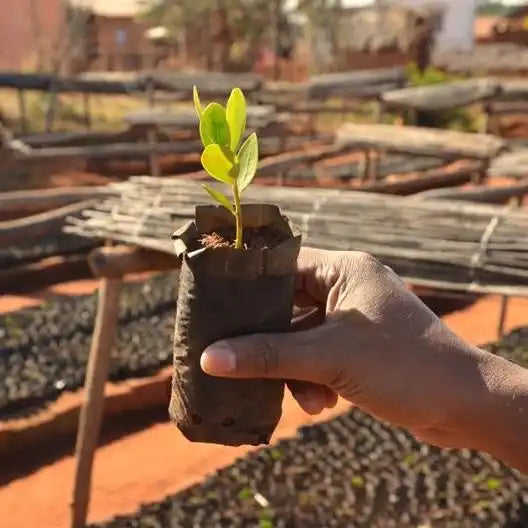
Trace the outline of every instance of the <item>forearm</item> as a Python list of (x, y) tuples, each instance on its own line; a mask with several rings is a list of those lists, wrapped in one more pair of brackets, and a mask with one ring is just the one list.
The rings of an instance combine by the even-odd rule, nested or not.
[(468, 391), (453, 429), (453, 440), (461, 447), (467, 447), (487, 452), (511, 466), (528, 473), (528, 371), (500, 357), (479, 350), (474, 352), (477, 359), (474, 379), (468, 385)]

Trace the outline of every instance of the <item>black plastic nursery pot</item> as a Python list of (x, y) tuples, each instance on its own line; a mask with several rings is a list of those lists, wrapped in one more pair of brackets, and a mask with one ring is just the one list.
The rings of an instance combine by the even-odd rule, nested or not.
[(232, 214), (221, 206), (196, 206), (195, 220), (174, 233), (176, 251), (182, 258), (177, 309), (174, 346), (174, 371), (169, 412), (172, 420), (189, 440), (197, 442), (215, 443), (233, 446), (267, 444), (280, 418), (285, 382), (273, 380), (239, 380), (212, 377), (205, 374), (200, 367), (200, 357), (205, 348), (218, 340), (252, 333), (285, 332), (289, 330), (292, 316), (296, 263), (301, 243), (301, 235), (280, 212), (278, 207), (266, 204), (242, 205), (245, 249), (235, 249), (231, 243), (234, 238), (235, 220)]

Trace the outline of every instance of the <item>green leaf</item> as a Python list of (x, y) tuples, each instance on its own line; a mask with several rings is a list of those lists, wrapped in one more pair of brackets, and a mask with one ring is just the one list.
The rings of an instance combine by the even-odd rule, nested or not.
[(245, 130), (246, 125), (247, 111), (246, 102), (242, 91), (238, 88), (234, 88), (231, 93), (226, 106), (226, 118), (229, 126), (230, 134), (230, 144), (231, 150), (235, 152), (237, 150)]
[(487, 486), (489, 490), (495, 490), (500, 488), (502, 483), (501, 480), (502, 479), (493, 478), (489, 478), (487, 481)]
[(280, 460), (283, 458), (283, 454), (279, 448), (272, 448), (270, 452), (271, 456), (272, 459), (276, 461)]
[(356, 488), (364, 488), (365, 486), (365, 481), (363, 477), (359, 475), (355, 476), (354, 476), (351, 481), (352, 486)]
[(238, 494), (238, 499), (241, 500), (247, 500), (252, 498), (254, 494), (253, 490), (249, 487), (244, 487)]
[(243, 144), (238, 155), (239, 167), (239, 171), (237, 179), (238, 181), (239, 191), (242, 192), (252, 181), (256, 173), (258, 162), (258, 142), (256, 133), (252, 133)]
[(202, 186), (209, 195), (216, 201), (224, 207), (234, 215), (234, 209), (232, 204), (226, 195), (214, 189), (207, 185), (203, 184)]
[(215, 144), (213, 140), (210, 136), (207, 128), (204, 122), (205, 121), (200, 121), (199, 130), (201, 139), (204, 146), (205, 147), (206, 147), (211, 144)]
[(228, 148), (215, 144), (209, 144), (204, 150), (201, 157), (201, 161), (204, 168), (211, 176), (219, 181), (232, 185), (234, 182), (234, 177), (233, 175), (236, 171), (237, 166), (235, 165)]
[(196, 86), (193, 86), (193, 100), (195, 109), (199, 119), (201, 120), (202, 119), (203, 111), (199, 96), (198, 90)]
[(214, 143), (223, 146), (228, 146), (230, 143), (230, 137), (229, 126), (226, 117), (226, 111), (224, 107), (217, 103), (214, 102), (207, 105), (202, 114), (201, 123), (206, 134), (212, 141)]

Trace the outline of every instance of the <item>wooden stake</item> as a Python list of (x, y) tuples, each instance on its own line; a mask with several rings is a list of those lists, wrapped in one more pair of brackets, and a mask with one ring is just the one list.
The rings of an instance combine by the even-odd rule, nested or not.
[(147, 134), (148, 141), (150, 146), (151, 146), (151, 150), (149, 155), (149, 159), (150, 171), (152, 177), (160, 177), (160, 170), (158, 156), (156, 152), (157, 140), (157, 132), (155, 127), (148, 127)]
[(381, 150), (371, 151), (371, 155), (370, 172), (368, 176), (369, 180), (373, 183), (377, 182), (379, 171), (380, 160), (381, 154)]
[(45, 126), (46, 132), (51, 132), (52, 130), (55, 118), (58, 100), (57, 88), (53, 82), (50, 90), (48, 102), (48, 107), (46, 115), (46, 122)]
[(483, 121), (481, 125), (480, 132), (480, 133), (487, 134), (492, 133), (492, 122), (491, 109), (489, 105), (487, 104), (483, 104), (482, 107), (483, 117)]
[(147, 96), (148, 106), (152, 109), (155, 105), (155, 82), (153, 78), (152, 78), (148, 80), (147, 85)]
[(363, 166), (362, 166), (360, 178), (361, 182), (366, 182), (368, 179), (371, 172), (371, 164), (372, 160), (371, 155), (371, 151), (368, 147), (364, 152)]
[(375, 102), (373, 119), (375, 123), (381, 123), (382, 121), (385, 109), (383, 101), (379, 97)]
[(25, 93), (25, 89), (18, 89), (19, 114), (20, 128), (21, 133), (27, 133), (27, 111)]
[(509, 301), (509, 296), (503, 295), (501, 299), (501, 304), (500, 309), (499, 320), (497, 330), (498, 339), (501, 339), (504, 335), (504, 329), (507, 313)]
[(81, 411), (76, 444), (76, 459), (75, 478), (71, 508), (71, 528), (83, 528), (86, 523), (89, 503), (93, 460), (98, 441), (101, 426), (104, 401), (104, 387), (107, 379), (110, 355), (113, 345), (116, 333), (119, 309), (119, 296), (122, 279), (103, 279), (100, 286), (97, 312), (86, 376), (85, 387), (85, 397)]
[(83, 98), (84, 116), (85, 126), (87, 130), (90, 130), (92, 125), (91, 107), (90, 102), (90, 94), (87, 92), (83, 92)]

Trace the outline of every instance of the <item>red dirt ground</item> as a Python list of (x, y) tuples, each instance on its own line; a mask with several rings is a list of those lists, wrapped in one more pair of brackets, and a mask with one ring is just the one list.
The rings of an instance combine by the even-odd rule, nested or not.
[[(165, 496), (202, 479), (204, 475), (228, 464), (248, 450), (244, 448), (226, 448), (215, 446), (188, 443), (174, 427), (166, 422), (149, 427), (103, 446), (98, 450), (94, 468), (92, 500), (90, 510), (90, 521), (99, 521), (116, 515), (135, 511), (142, 503), (160, 500)], [(14, 481), (0, 489), (0, 519), (9, 520), (8, 526), (20, 528), (33, 528), (36, 524), (50, 528), (62, 528), (68, 525), (69, 513), (68, 506), (74, 470), (74, 458), (69, 456), (41, 468), (34, 473)], [(482, 298), (470, 308), (445, 317), (446, 323), (463, 338), (474, 343), (485, 343), (496, 339), (496, 325), (500, 302), (500, 298), (491, 296)], [(3, 297), (0, 301), (0, 312), (36, 303), (54, 293), (78, 294), (91, 292), (96, 285), (96, 281), (81, 281), (74, 283), (60, 285), (32, 297)], [(300, 425), (313, 422), (313, 418), (305, 415), (288, 396), (285, 401), (283, 417), (275, 438), (292, 436)], [(507, 318), (506, 330), (528, 323), (528, 299), (512, 299)], [(342, 400), (333, 412), (328, 412), (318, 419), (324, 419), (344, 410), (349, 406)], [(27, 508), (19, 507), (24, 504), (31, 505)]]

